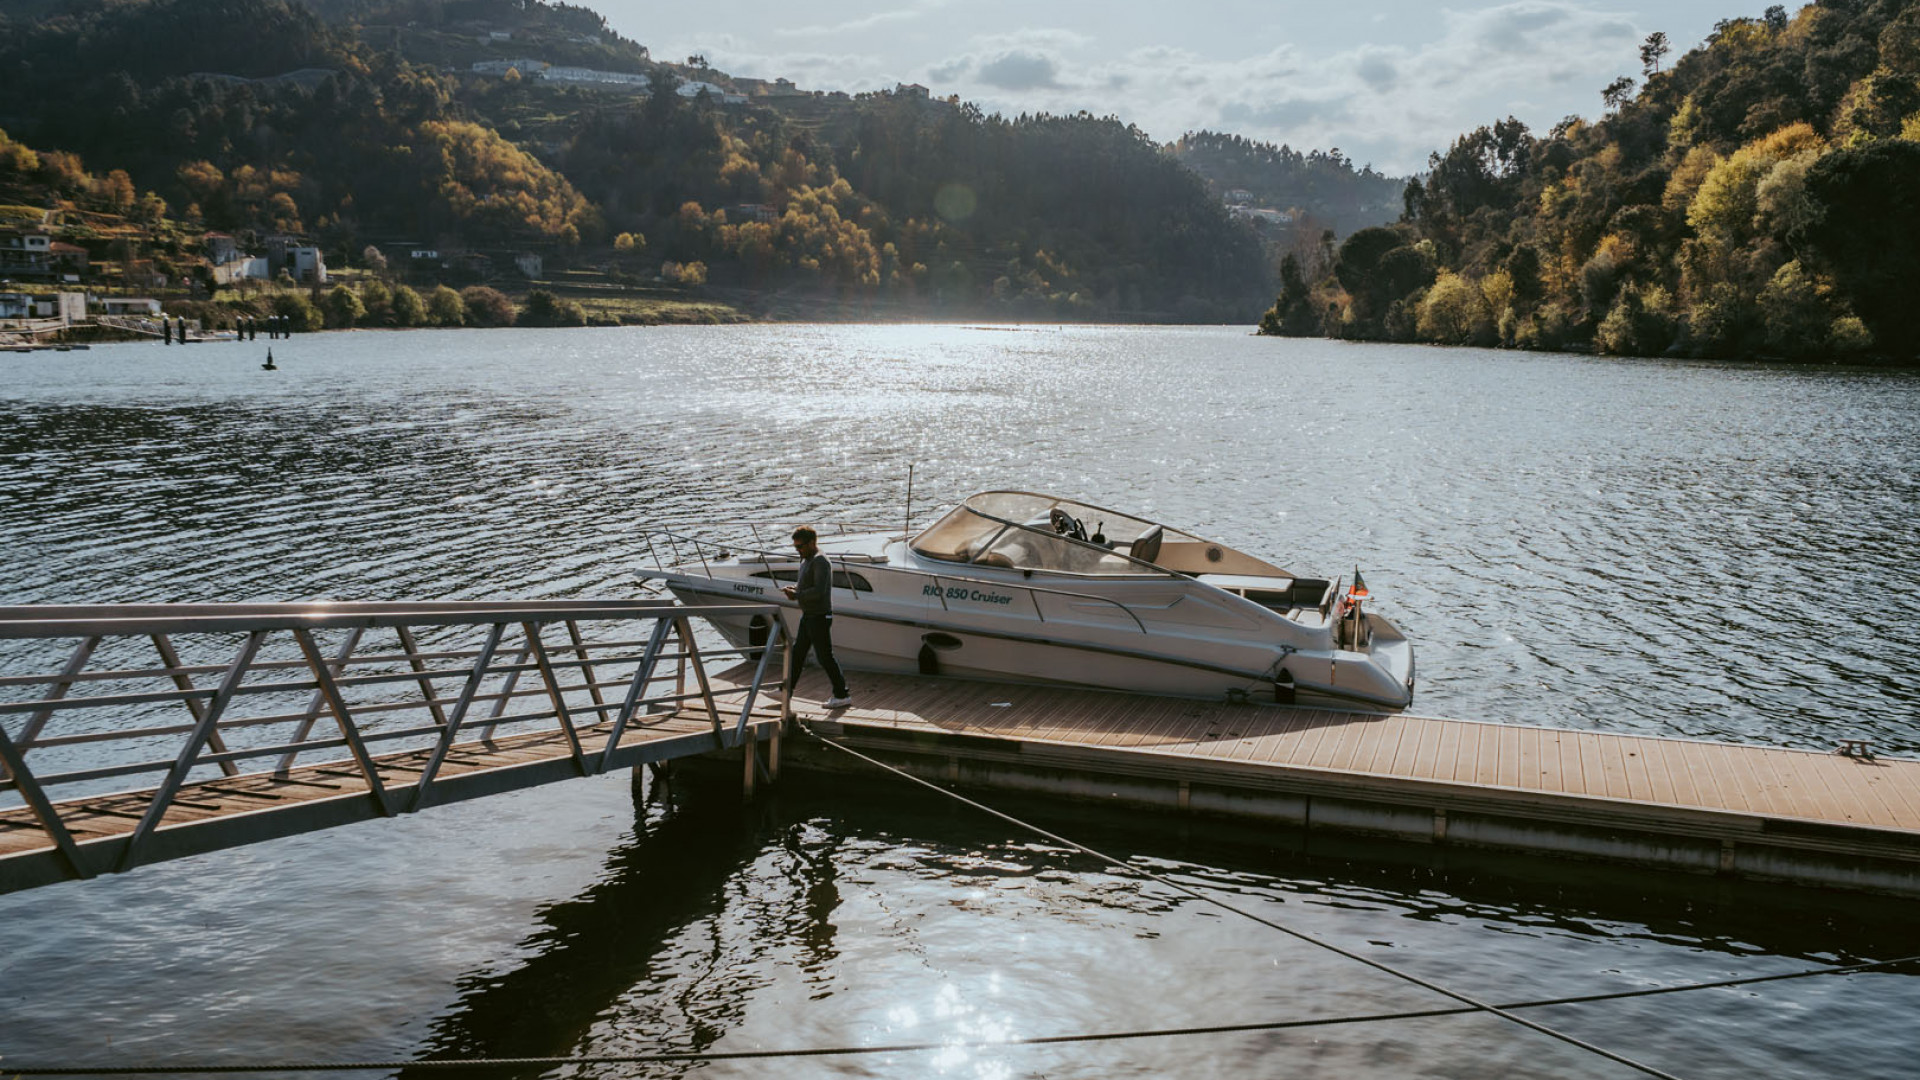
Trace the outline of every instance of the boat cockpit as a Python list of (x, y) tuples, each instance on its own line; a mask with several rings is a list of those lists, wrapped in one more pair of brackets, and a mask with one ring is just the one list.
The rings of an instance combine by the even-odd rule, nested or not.
[(908, 541), (913, 553), (928, 559), (984, 567), (1112, 579), (1192, 578), (1281, 612), (1319, 609), (1324, 617), (1333, 590), (1330, 581), (1300, 578), (1267, 562), (1197, 536), (1150, 521), (1092, 505), (1037, 493), (994, 491), (973, 496)]
[(1153, 522), (1050, 496), (1016, 492), (987, 492), (971, 497), (909, 541), (913, 552), (928, 559), (1023, 571), (1108, 576), (1170, 577), (1172, 572), (1154, 562), (1167, 537), (1174, 535)]
[(923, 558), (982, 566), (1078, 575), (1156, 577), (1228, 574), (1266, 578), (1291, 578), (1284, 570), (1186, 532), (1100, 507), (1036, 493), (996, 491), (972, 496), (909, 541), (912, 550)]

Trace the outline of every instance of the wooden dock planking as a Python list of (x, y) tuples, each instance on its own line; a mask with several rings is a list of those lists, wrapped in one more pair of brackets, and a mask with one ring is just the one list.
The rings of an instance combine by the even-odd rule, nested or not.
[(1866, 821), (1876, 825), (1894, 825), (1903, 820), (1920, 815), (1920, 804), (1916, 804), (1909, 790), (1901, 785), (1885, 783), (1880, 776), (1870, 776), (1866, 784), (1855, 787), (1846, 783), (1842, 772), (1863, 764), (1856, 759), (1836, 757), (1827, 763), (1824, 778), (1835, 803), (1843, 807), (1848, 820)]
[[(1869, 796), (1878, 796), (1890, 812), (1900, 817), (1920, 817), (1920, 793), (1911, 786), (1888, 782), (1879, 776), (1871, 777), (1868, 786)], [(1855, 759), (1847, 759), (1850, 764)]]
[[(1215, 720), (1206, 710), (1192, 709), (1167, 716), (1161, 724), (1134, 733), (1122, 726), (1115, 725), (1111, 734), (1104, 737), (1105, 744), (1119, 748), (1151, 750), (1165, 748), (1192, 748), (1202, 743)], [(1112, 719), (1117, 719), (1122, 710), (1117, 703), (1097, 716), (1103, 724)]]
[[(1010, 741), (1171, 763), (1278, 770), (1285, 775), (1312, 774), (1316, 783), (1344, 785), (1359, 794), (1410, 781), (1519, 807), (1578, 805), (1597, 820), (1645, 820), (1703, 811), (1748, 821), (1785, 820), (1920, 833), (1920, 761), (1885, 758), (1872, 762), (1799, 750), (1403, 716), (1167, 699), (1068, 688), (853, 673), (855, 707), (829, 718), (850, 735), (874, 726), (993, 737), (999, 747)], [(818, 673), (809, 672), (797, 695), (801, 700), (826, 689)], [(1011, 709), (985, 709), (988, 700), (1013, 701)], [(1689, 836), (1709, 826), (1686, 818)]]
[(1441, 725), (1439, 738), (1436, 743), (1432, 778), (1449, 782), (1455, 779), (1455, 769), (1463, 733), (1460, 729), (1464, 726), (1458, 722), (1448, 721)]
[(1879, 824), (1897, 820), (1872, 798), (1872, 788), (1868, 788), (1862, 799), (1856, 801), (1846, 798), (1844, 788), (1836, 790), (1832, 774), (1834, 761), (1803, 764), (1800, 769), (1807, 785), (1807, 794), (1819, 808), (1819, 816), (1841, 820), (1861, 820), (1856, 815), (1865, 812), (1868, 823)]
[(1636, 742), (1650, 780), (1651, 797), (1653, 801), (1678, 804), (1694, 801), (1691, 796), (1691, 788), (1683, 774), (1676, 773), (1668, 756), (1661, 745), (1649, 739), (1637, 738)]

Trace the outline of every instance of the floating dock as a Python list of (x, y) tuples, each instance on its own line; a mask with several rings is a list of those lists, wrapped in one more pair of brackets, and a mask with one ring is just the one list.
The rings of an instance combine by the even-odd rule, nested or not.
[[(779, 632), (766, 649), (701, 648), (688, 609), (661, 600), (0, 608), (0, 893), (566, 779), (682, 759), (725, 758), (749, 794), (781, 766), (870, 773), (874, 768), (809, 738), (791, 738), (790, 707), (817, 733), (939, 784), (1064, 796), (1165, 813), (1229, 817), (1287, 827), (1920, 897), (1920, 760), (1831, 753), (1400, 715), (1191, 700), (1072, 688), (849, 672), (856, 707), (823, 713), (824, 676), (810, 671), (790, 704), (778, 693), (789, 644)], [(729, 611), (772, 616), (775, 606), (746, 604)]]
[[(1831, 753), (1400, 715), (1188, 700), (1042, 686), (849, 673), (855, 707), (824, 714), (814, 705), (827, 691), (822, 674), (808, 671), (793, 707), (816, 731), (923, 778), (957, 786), (1060, 795), (1164, 812), (1220, 816), (1426, 843), (1617, 862), (1673, 870), (1920, 897), (1920, 760)], [(872, 768), (801, 738), (789, 741), (789, 766), (834, 769)]]

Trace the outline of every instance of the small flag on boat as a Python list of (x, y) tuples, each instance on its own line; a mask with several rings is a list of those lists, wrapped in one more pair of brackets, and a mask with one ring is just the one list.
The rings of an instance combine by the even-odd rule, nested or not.
[(1348, 595), (1351, 600), (1366, 600), (1370, 595), (1357, 566), (1354, 579)]

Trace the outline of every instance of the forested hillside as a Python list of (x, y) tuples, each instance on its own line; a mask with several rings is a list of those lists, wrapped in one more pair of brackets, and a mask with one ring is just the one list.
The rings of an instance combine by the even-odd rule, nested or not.
[(1281, 296), (1262, 324), (1268, 333), (1546, 348), (1590, 346), (1610, 353), (1828, 358), (1857, 354), (1910, 358), (1920, 352), (1920, 326), (1910, 317), (1920, 284), (1920, 4), (1913, 0), (1824, 0), (1791, 14), (1784, 8), (1720, 23), (1708, 41), (1668, 66), (1665, 35), (1651, 35), (1641, 49), (1643, 80), (1621, 79), (1601, 92), (1605, 111), (1596, 121), (1570, 117), (1542, 135), (1511, 118), (1460, 137), (1408, 191), (1400, 223), (1356, 232), (1323, 260), (1291, 260), (1283, 269)]
[[(1002, 117), (920, 94), (824, 95), (731, 78), (699, 62), (660, 63), (586, 8), (521, 0), (26, 0), (0, 9), (0, 127), (47, 162), (70, 154), (98, 173), (121, 171), (177, 233), (219, 229), (250, 245), (271, 232), (313, 237), (335, 265), (355, 264), (369, 244), (537, 252), (550, 267), (589, 266), (620, 276), (838, 299), (867, 297), (935, 310), (1085, 318), (1248, 319), (1272, 296), (1271, 265), (1254, 233), (1173, 153), (1122, 121), (1088, 115)], [(654, 93), (555, 83), (523, 71), (474, 72), (474, 62), (527, 59), (648, 76)], [(745, 100), (724, 102), (672, 92), (684, 80), (714, 81)], [(191, 270), (188, 244), (150, 252), (182, 277)], [(53, 214), (61, 240), (97, 244)], [(15, 179), (60, 188), (53, 174)]]
[(1251, 195), (1251, 204), (1288, 212), (1296, 219), (1312, 218), (1343, 237), (1365, 227), (1391, 222), (1399, 215), (1405, 179), (1378, 174), (1370, 165), (1357, 167), (1337, 149), (1304, 152), (1227, 133), (1204, 131), (1185, 135), (1173, 146), (1180, 161), (1201, 175), (1218, 191), (1240, 189)]

